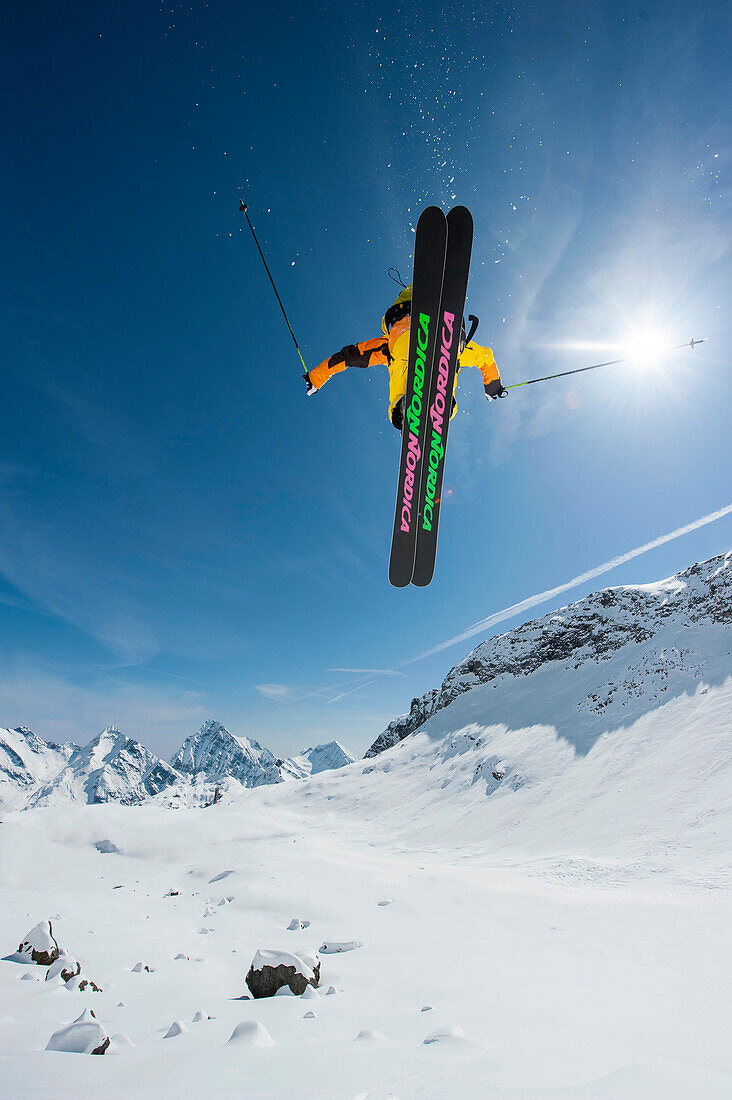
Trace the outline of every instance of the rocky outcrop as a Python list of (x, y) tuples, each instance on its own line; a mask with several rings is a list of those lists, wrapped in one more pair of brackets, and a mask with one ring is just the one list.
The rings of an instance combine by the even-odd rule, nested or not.
[(439, 695), (438, 689), (432, 689), (423, 695), (413, 699), (409, 712), (393, 720), (374, 742), (365, 754), (365, 758), (373, 757), (396, 744), (421, 727), (434, 712)]
[(62, 952), (54, 936), (51, 921), (47, 920), (39, 923), (28, 932), (21, 942), (18, 948), (19, 954), (27, 957), (36, 964), (49, 967), (58, 959)]
[(81, 964), (71, 956), (62, 952), (48, 968), (45, 980), (48, 981), (60, 976), (63, 981), (67, 983), (81, 972)]
[(246, 983), (252, 995), (256, 999), (275, 996), (282, 987), (288, 987), (294, 995), (299, 996), (303, 994), (308, 986), (318, 987), (320, 975), (320, 961), (317, 955), (310, 953), (306, 955), (301, 952), (297, 954), (282, 951), (260, 950), (256, 954), (246, 977)]
[(605, 660), (621, 649), (652, 640), (657, 632), (671, 622), (678, 628), (679, 646), (683, 648), (685, 632), (702, 623), (732, 624), (732, 552), (698, 564), (664, 581), (654, 584), (606, 589), (590, 595), (584, 599), (484, 642), (451, 669), (441, 686), (412, 701), (410, 712), (392, 721), (374, 742), (364, 756), (373, 757), (396, 744), (422, 727), (429, 718), (467, 691), (505, 676), (528, 676), (546, 664), (563, 662), (576, 667), (587, 661), (597, 662)]

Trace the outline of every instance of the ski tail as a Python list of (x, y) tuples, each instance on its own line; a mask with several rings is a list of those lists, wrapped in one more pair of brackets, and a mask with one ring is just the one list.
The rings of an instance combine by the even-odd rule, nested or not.
[(389, 581), (396, 587), (406, 587), (413, 578), (419, 517), (418, 506), (427, 428), (427, 413), (438, 330), (438, 319), (448, 238), (448, 224), (443, 211), (432, 205), (422, 212), (417, 225), (415, 243), (408, 368), (399, 473), (389, 567)]
[(411, 580), (414, 585), (423, 587), (429, 584), (434, 574), (447, 442), (459, 353), (460, 336), (466, 297), (473, 235), (473, 219), (467, 207), (459, 206), (452, 209), (447, 216), (448, 237), (437, 329), (438, 340), (435, 348), (428, 403), (425, 412), (425, 434), (422, 459), (415, 558)]

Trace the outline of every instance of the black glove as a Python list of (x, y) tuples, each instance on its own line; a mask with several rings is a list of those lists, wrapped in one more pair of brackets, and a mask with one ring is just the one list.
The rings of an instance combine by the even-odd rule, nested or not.
[(308, 372), (302, 375), (307, 387), (307, 395), (310, 396), (317, 392), (317, 388), (312, 384)]
[(403, 417), (405, 402), (405, 397), (402, 397), (396, 404), (391, 411), (391, 421), (394, 427), (399, 431), (401, 431), (403, 427)]
[(508, 396), (508, 390), (504, 387), (499, 379), (496, 379), (484, 386), (485, 393), (487, 398), (490, 399), (502, 398)]

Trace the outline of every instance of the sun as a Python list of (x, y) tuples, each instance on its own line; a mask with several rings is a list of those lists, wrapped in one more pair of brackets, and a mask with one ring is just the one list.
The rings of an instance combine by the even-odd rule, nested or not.
[(640, 369), (654, 369), (660, 366), (663, 354), (669, 348), (671, 341), (667, 333), (662, 328), (651, 326), (644, 326), (630, 332), (624, 342), (628, 349), (629, 355), (633, 358)]

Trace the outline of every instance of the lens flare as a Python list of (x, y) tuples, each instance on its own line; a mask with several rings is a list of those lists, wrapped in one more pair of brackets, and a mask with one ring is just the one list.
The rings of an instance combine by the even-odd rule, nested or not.
[(669, 348), (673, 342), (662, 329), (651, 327), (643, 327), (631, 333), (625, 341), (629, 355), (633, 357), (639, 369), (651, 369), (656, 368), (660, 365), (663, 352)]

